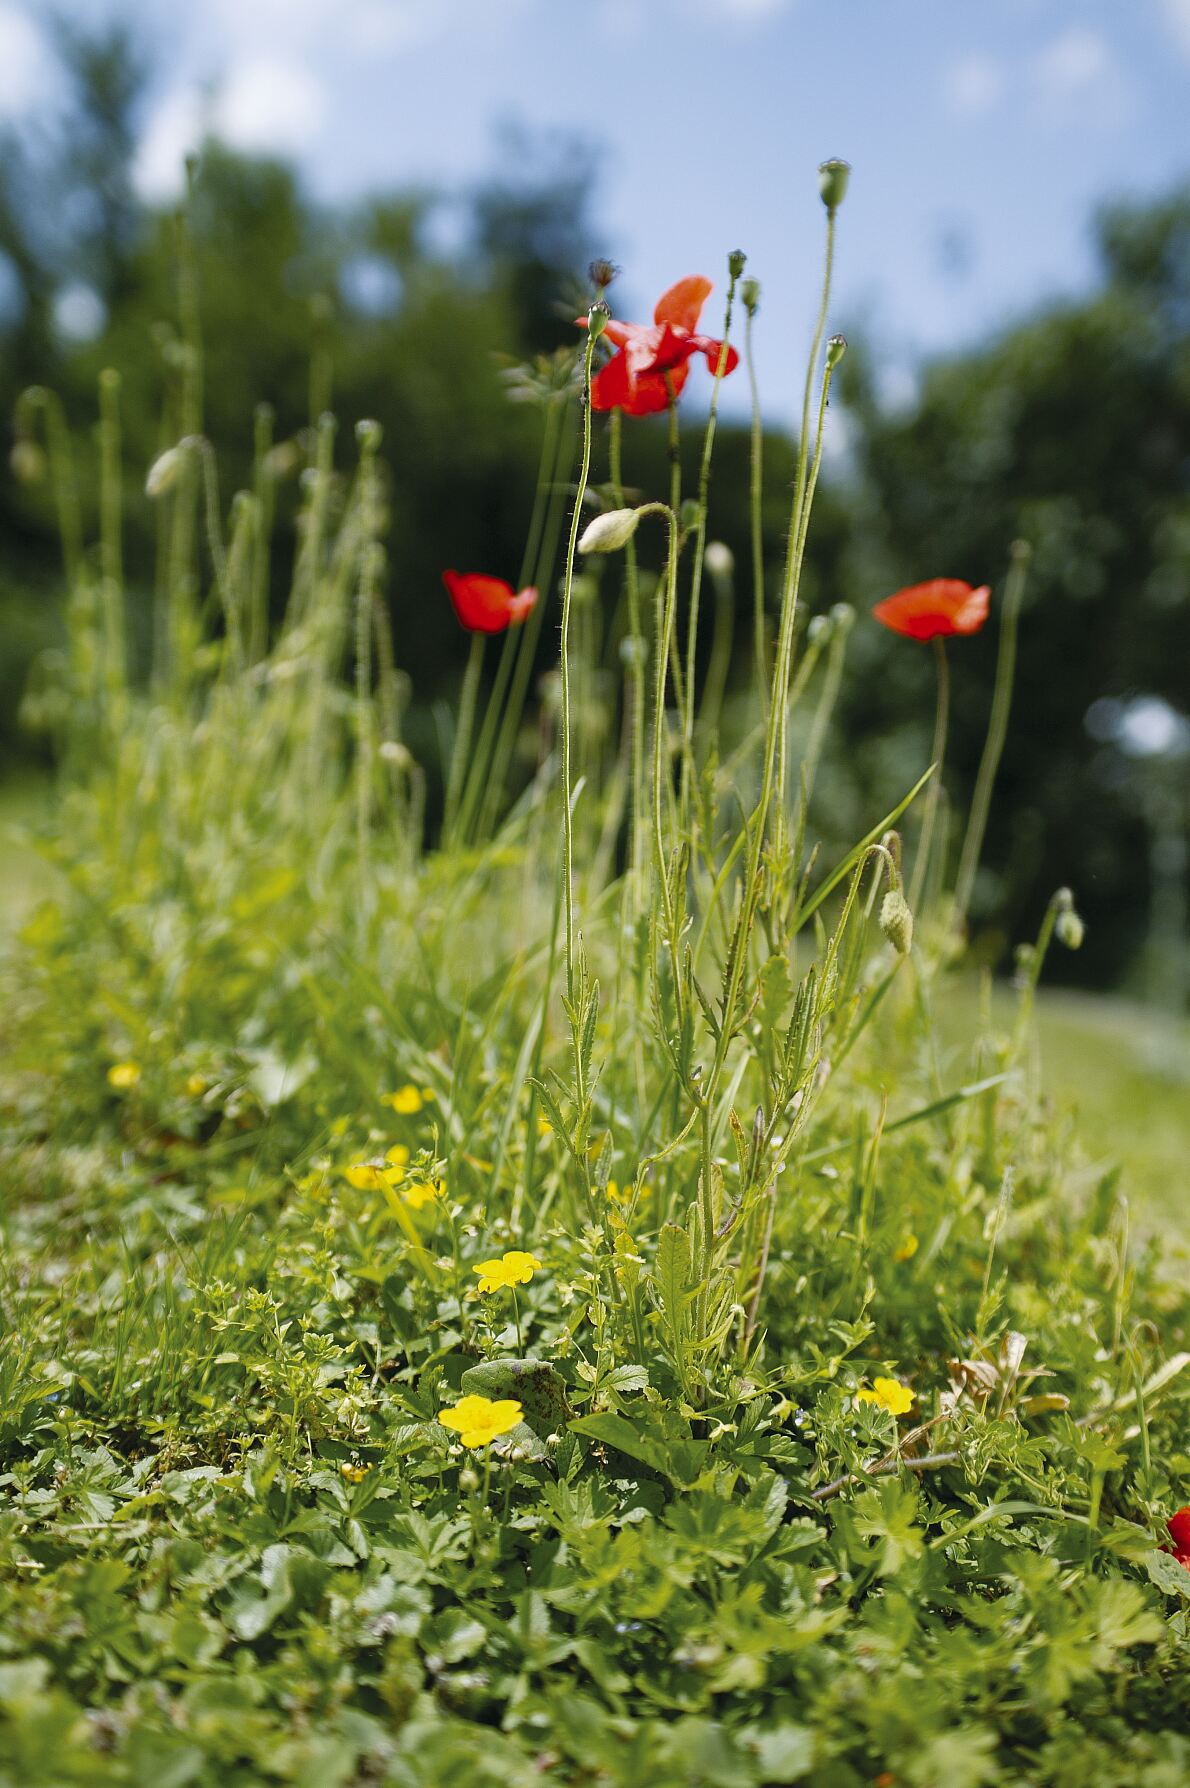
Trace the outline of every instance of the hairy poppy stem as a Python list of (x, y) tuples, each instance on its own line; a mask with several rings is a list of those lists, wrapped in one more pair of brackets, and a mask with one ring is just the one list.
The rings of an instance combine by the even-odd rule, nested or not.
[[(644, 772), (644, 642), (641, 625), (639, 585), (635, 538), (631, 536), (625, 545), (625, 585), (631, 646), (625, 673), (627, 699), (629, 706), (631, 804), (630, 810), (630, 914), (634, 921), (639, 917), (642, 906), (641, 886), (644, 863), (645, 807)], [(609, 436), (609, 469), (614, 501), (617, 507), (624, 508), (622, 472), (622, 411), (616, 408), (611, 414)]]
[(937, 674), (937, 700), (934, 735), (931, 752), (933, 771), (927, 795), (910, 896), (910, 905), (915, 911), (919, 909), (928, 870), (940, 797), (949, 719), (950, 689), (949, 666), (943, 635), (936, 635), (933, 641)]
[[(582, 455), (576, 490), (567, 553), (560, 635), (561, 715), (561, 739), (564, 847), (563, 878), (567, 1001), (573, 1012), (575, 992), (575, 917), (573, 875), (573, 824), (571, 778), (572, 757), (569, 640), (577, 541), (590, 469), (592, 430), (591, 385), (593, 352), (600, 335), (589, 326), (584, 354)], [(572, 1027), (576, 1072), (576, 1089), (581, 1101), (582, 1091), (581, 1055), (578, 1034), (572, 1018)]]
[(980, 859), (994, 784), (1006, 738), (1015, 670), (1018, 623), (1032, 549), (1028, 542), (1019, 539), (1013, 544), (1001, 618), (999, 649), (989, 724), (960, 858), (954, 901), (954, 916), (960, 928), (965, 923)]
[(450, 759), (442, 832), (444, 848), (454, 842), (455, 824), (462, 787), (462, 778), (470, 747), (486, 636), (478, 631), (472, 632), (459, 703), (458, 721)]
[(761, 703), (767, 705), (768, 676), (765, 634), (765, 604), (762, 513), (763, 491), (763, 432), (758, 383), (753, 350), (754, 305), (747, 304), (746, 294), (745, 354), (751, 398), (750, 461), (750, 522), (754, 610), (754, 681)]
[(729, 265), (729, 277), (722, 338), (716, 364), (700, 465), (697, 499), (698, 506), (687, 631), (684, 733), (686, 758), (684, 776), (692, 775), (697, 639), (701, 588), (706, 540), (706, 524), (711, 460), (716, 430), (718, 396), (727, 364), (734, 298), (737, 284), (736, 259), (733, 255)]

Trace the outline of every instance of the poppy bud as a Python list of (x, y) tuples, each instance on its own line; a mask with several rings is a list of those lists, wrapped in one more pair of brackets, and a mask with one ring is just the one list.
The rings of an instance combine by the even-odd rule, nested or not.
[(820, 195), (829, 213), (833, 214), (842, 203), (847, 191), (851, 168), (849, 163), (842, 159), (832, 158), (819, 165), (818, 178)]
[(827, 345), (826, 363), (828, 371), (833, 371), (839, 364), (844, 355), (847, 345), (846, 338), (841, 335), (836, 335), (829, 338)]
[(46, 461), (44, 452), (36, 442), (27, 438), (18, 438), (14, 443), (10, 455), (10, 468), (15, 478), (22, 484), (30, 485), (38, 483), (45, 475)]
[(179, 446), (174, 446), (161, 454), (150, 467), (146, 476), (145, 495), (154, 500), (164, 495), (173, 487), (181, 470), (184, 458), (184, 450)]
[(734, 571), (734, 556), (727, 545), (720, 541), (713, 541), (707, 544), (705, 552), (705, 564), (712, 577), (719, 579), (729, 579)]
[(639, 518), (637, 509), (623, 508), (606, 512), (593, 520), (585, 530), (578, 544), (579, 551), (584, 554), (595, 553), (610, 553), (622, 549), (635, 533)]
[(1076, 911), (1072, 909), (1059, 911), (1055, 923), (1055, 933), (1060, 942), (1067, 948), (1073, 951), (1078, 950), (1084, 941), (1085, 931), (1084, 923)]
[(913, 934), (913, 913), (900, 889), (890, 889), (884, 897), (881, 907), (879, 921), (881, 929), (900, 955), (907, 955), (911, 950)]
[(610, 307), (600, 299), (590, 307), (588, 314), (588, 330), (592, 339), (596, 339), (603, 334), (610, 316)]
[(739, 278), (743, 272), (746, 264), (746, 253), (741, 250), (735, 250), (728, 255), (728, 267), (730, 276), (734, 280)]
[(855, 610), (849, 603), (839, 602), (832, 605), (830, 612), (830, 618), (833, 625), (842, 630), (847, 631), (855, 622)]
[(601, 292), (607, 288), (618, 276), (620, 269), (616, 264), (605, 258), (600, 257), (592, 260), (589, 264), (588, 273), (592, 284)]
[(362, 449), (378, 450), (382, 437), (382, 425), (374, 419), (363, 418), (356, 422), (355, 429), (356, 441)]
[(832, 625), (830, 619), (827, 615), (817, 615), (811, 618), (807, 627), (807, 639), (809, 643), (821, 646), (828, 640), (832, 631)]
[(749, 278), (742, 283), (740, 290), (741, 300), (749, 316), (754, 316), (759, 306), (761, 291), (760, 282), (754, 278)]

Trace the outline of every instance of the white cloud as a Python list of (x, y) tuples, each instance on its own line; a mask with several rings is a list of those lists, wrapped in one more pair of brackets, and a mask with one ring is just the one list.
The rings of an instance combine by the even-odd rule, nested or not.
[(291, 153), (304, 149), (319, 132), (327, 109), (324, 87), (310, 69), (295, 61), (261, 56), (232, 66), (216, 97), (212, 122), (215, 133), (230, 145), (243, 151)]
[(970, 118), (985, 115), (996, 105), (1004, 90), (1004, 75), (999, 61), (985, 54), (975, 52), (951, 64), (944, 75), (944, 93), (950, 108), (957, 115)]
[(44, 95), (49, 75), (49, 60), (42, 35), (28, 15), (13, 5), (4, 4), (0, 6), (0, 119), (9, 119), (25, 113)]
[(133, 181), (138, 194), (149, 203), (167, 203), (181, 194), (185, 158), (199, 143), (204, 133), (208, 110), (199, 92), (193, 88), (180, 88), (166, 94), (150, 117), (138, 147), (133, 166)]
[(1167, 30), (1175, 45), (1186, 58), (1190, 61), (1190, 0), (1160, 0), (1160, 10)]
[(1087, 26), (1071, 26), (1040, 51), (1033, 60), (1031, 72), (1036, 102), (1046, 117), (1064, 122), (1077, 118), (1080, 123), (1113, 126), (1122, 122), (1132, 111), (1132, 87), (1103, 35)]

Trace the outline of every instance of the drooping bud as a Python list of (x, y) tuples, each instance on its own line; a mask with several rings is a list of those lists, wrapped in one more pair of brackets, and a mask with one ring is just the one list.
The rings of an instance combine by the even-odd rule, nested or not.
[(154, 501), (166, 494), (175, 484), (184, 464), (185, 450), (179, 445), (168, 449), (159, 456), (150, 467), (145, 479), (145, 495)]
[(908, 955), (912, 945), (914, 920), (911, 909), (900, 889), (890, 889), (885, 895), (881, 905), (879, 921), (881, 929), (900, 955)]
[(749, 316), (754, 316), (759, 307), (761, 292), (760, 282), (754, 278), (749, 278), (743, 281), (740, 290), (741, 300)]
[[(1059, 896), (1059, 907), (1055, 921), (1055, 934), (1060, 942), (1069, 950), (1076, 951), (1081, 947), (1085, 936), (1085, 924), (1073, 906), (1073, 899), (1068, 890), (1061, 890)], [(1067, 896), (1067, 904), (1061, 904), (1061, 895)]]
[(607, 258), (597, 257), (589, 263), (588, 273), (592, 284), (599, 292), (603, 292), (619, 276), (620, 268)]
[(846, 338), (840, 334), (830, 337), (827, 343), (826, 360), (827, 370), (833, 372), (841, 361), (846, 351), (847, 345)]
[(854, 623), (857, 613), (851, 604), (844, 602), (834, 603), (829, 611), (832, 624), (837, 628), (844, 631), (849, 630)]
[(21, 484), (32, 485), (41, 481), (46, 472), (46, 456), (41, 447), (28, 437), (19, 437), (14, 443), (10, 453), (9, 465), (14, 476)]
[(364, 418), (357, 421), (355, 428), (356, 439), (361, 449), (375, 451), (379, 448), (382, 437), (382, 425), (374, 419)]
[(578, 543), (578, 550), (583, 554), (615, 552), (623, 548), (635, 533), (639, 518), (638, 509), (622, 508), (606, 512), (597, 517), (588, 525)]
[(728, 260), (729, 274), (733, 280), (737, 280), (742, 274), (746, 265), (746, 255), (744, 251), (738, 249), (729, 253)]
[(850, 164), (843, 159), (833, 158), (821, 163), (818, 170), (818, 180), (820, 195), (829, 213), (833, 214), (841, 204), (846, 196), (851, 170)]
[(591, 306), (588, 312), (588, 330), (592, 339), (596, 339), (603, 334), (610, 316), (610, 308), (603, 300), (599, 300)]
[(704, 561), (707, 569), (713, 578), (726, 580), (732, 577), (734, 570), (734, 556), (727, 544), (720, 541), (711, 541), (706, 547)]
[(810, 644), (821, 646), (825, 644), (832, 632), (832, 624), (828, 615), (820, 615), (812, 616), (807, 627), (807, 639)]

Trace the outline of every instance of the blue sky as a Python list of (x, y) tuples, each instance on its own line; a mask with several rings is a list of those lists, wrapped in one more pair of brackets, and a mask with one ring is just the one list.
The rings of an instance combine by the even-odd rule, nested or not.
[[(1056, 296), (1083, 291), (1095, 275), (1089, 216), (1103, 196), (1154, 194), (1190, 171), (1190, 0), (720, 0), (192, 0), (71, 0), (71, 18), (121, 13), (141, 26), (158, 68), (145, 118), (137, 176), (147, 194), (166, 198), (176, 187), (182, 154), (208, 121), (239, 146), (291, 154), (323, 200), (423, 179), (456, 186), (491, 170), (500, 121), (580, 133), (602, 148), (596, 208), (607, 252), (625, 268), (614, 294), (620, 314), (642, 315), (673, 277), (702, 271), (720, 283), (727, 251), (742, 246), (765, 291), (758, 335), (766, 407), (775, 415), (793, 414), (815, 297), (823, 223), (813, 172), (822, 157), (844, 155), (856, 170), (841, 221), (834, 325), (862, 319), (880, 341), (889, 399), (907, 390), (919, 358), (972, 340)], [(0, 114), (21, 123), (44, 98), (47, 61), (35, 4), (0, 0)]]

